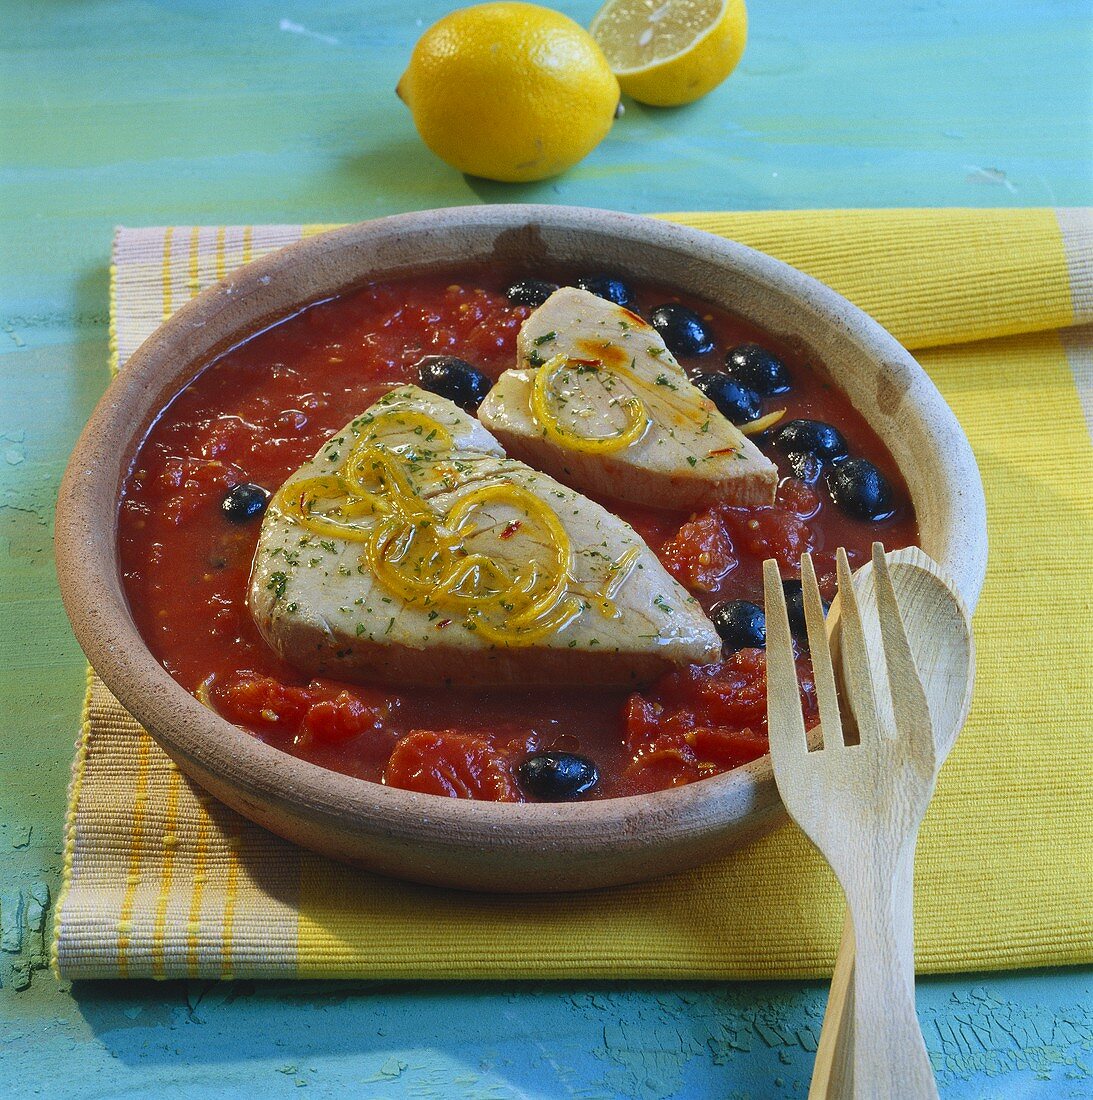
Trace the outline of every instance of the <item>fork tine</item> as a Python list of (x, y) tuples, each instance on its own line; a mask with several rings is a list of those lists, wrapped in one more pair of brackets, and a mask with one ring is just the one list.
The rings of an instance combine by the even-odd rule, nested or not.
[[(843, 677), (862, 745), (881, 736), (877, 702), (869, 658), (869, 650), (860, 609), (854, 589), (848, 558), (844, 548), (839, 547), (836, 556), (839, 595), (841, 599), (841, 655), (846, 671)], [(880, 645), (879, 635), (874, 635), (874, 643)]]
[(806, 753), (808, 749), (786, 602), (777, 563), (768, 559), (764, 564), (764, 596), (766, 623), (766, 647), (768, 736), (772, 754), (775, 758)]
[(801, 579), (807, 634), (813, 669), (824, 748), (843, 747), (844, 741), (832, 660), (825, 624), (823, 609), (814, 567), (810, 554), (806, 553), (801, 557)]
[(879, 623), (892, 699), (894, 719), (899, 737), (906, 739), (927, 734), (927, 741), (933, 745), (932, 723), (926, 696), (913, 654), (911, 650), (882, 544), (875, 541), (872, 546), (872, 558)]

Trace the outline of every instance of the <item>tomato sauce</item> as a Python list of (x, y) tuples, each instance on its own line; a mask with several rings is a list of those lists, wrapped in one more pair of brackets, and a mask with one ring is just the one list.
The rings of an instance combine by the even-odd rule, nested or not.
[[(640, 693), (599, 689), (515, 690), (392, 689), (308, 679), (275, 654), (262, 639), (245, 605), (247, 582), (261, 522), (230, 523), (220, 505), (232, 486), (252, 481), (273, 491), (334, 432), (395, 384), (418, 381), (414, 365), (424, 354), (455, 354), (495, 378), (515, 363), (516, 332), (531, 309), (508, 303), (504, 289), (519, 273), (471, 269), (456, 276), (430, 276), (372, 285), (315, 305), (252, 337), (214, 361), (162, 411), (133, 460), (119, 507), (119, 549), (125, 587), (135, 621), (155, 657), (181, 685), (268, 744), (320, 765), (361, 778), (443, 795), (513, 801), (525, 798), (516, 771), (530, 753), (548, 750), (579, 753), (595, 761), (601, 780), (590, 797), (612, 797), (689, 783), (740, 765), (767, 752), (764, 653), (742, 649), (714, 665), (678, 670)], [(773, 508), (718, 507), (693, 516), (601, 500), (638, 530), (676, 578), (708, 609), (728, 598), (762, 603), (762, 561), (774, 556), (785, 579), (799, 575), (800, 553), (811, 550), (826, 598), (833, 596), (835, 547), (846, 546), (852, 565), (865, 559), (874, 539), (891, 549), (915, 543), (918, 534), (905, 486), (885, 446), (822, 371), (730, 315), (663, 288), (637, 287), (637, 310), (645, 314), (662, 302), (679, 301), (706, 317), (717, 339), (715, 353), (681, 363), (690, 370), (717, 370), (728, 347), (753, 340), (781, 355), (792, 373), (792, 390), (765, 400), (763, 411), (825, 421), (841, 430), (853, 453), (873, 461), (893, 486), (897, 506), (892, 517), (875, 524), (852, 519), (832, 502), (822, 479), (811, 485), (791, 477), (783, 479)], [(806, 713), (814, 722), (815, 703), (807, 654), (797, 661)], [(784, 470), (785, 465), (760, 436), (757, 442)]]

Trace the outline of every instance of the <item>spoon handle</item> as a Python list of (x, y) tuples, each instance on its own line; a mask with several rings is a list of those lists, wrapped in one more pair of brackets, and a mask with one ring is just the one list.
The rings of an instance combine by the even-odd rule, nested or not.
[[(856, 952), (852, 917), (847, 909), (818, 1044), (808, 1100), (853, 1100), (853, 1025), (854, 1003), (853, 985)], [(899, 869), (895, 890), (896, 918), (902, 935), (913, 940), (913, 858)], [(907, 981), (914, 983), (913, 954), (905, 962), (910, 961)]]
[(913, 941), (910, 935), (910, 899), (896, 901), (896, 893), (905, 893), (907, 856), (885, 869), (883, 860), (864, 860), (844, 884), (854, 924), (855, 941), (853, 1047), (854, 1096), (860, 1100), (871, 1100), (897, 1096), (910, 1100), (936, 1100), (938, 1092), (915, 1008), (913, 969)]

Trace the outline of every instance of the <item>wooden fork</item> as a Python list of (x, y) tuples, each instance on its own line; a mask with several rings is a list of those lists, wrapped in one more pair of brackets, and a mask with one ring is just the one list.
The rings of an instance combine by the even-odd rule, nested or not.
[[(872, 548), (879, 623), (866, 626), (860, 612), (845, 551), (838, 549), (837, 569), (841, 606), (842, 675), (847, 713), (841, 713), (822, 605), (810, 555), (802, 557), (801, 574), (807, 634), (812, 659), (823, 747), (810, 752), (806, 737), (785, 598), (776, 562), (764, 564), (767, 639), (768, 726), (776, 782), (788, 812), (830, 863), (846, 895), (855, 935), (853, 1077), (856, 1098), (936, 1098), (936, 1085), (915, 1010), (910, 899), (903, 896), (910, 878), (900, 870), (912, 861), (918, 830), (933, 791), (937, 768), (930, 712), (909, 645), (881, 546)], [(868, 653), (882, 644), (893, 714), (881, 713)], [(846, 744), (843, 721), (849, 730), (857, 729), (860, 744)]]
[[(933, 719), (936, 762), (939, 769), (955, 744), (969, 713), (975, 677), (975, 647), (969, 614), (953, 584), (938, 564), (916, 546), (885, 554), (896, 592), (902, 617)], [(852, 918), (847, 911), (829, 992), (807, 1100), (851, 1100), (853, 1095), (853, 981), (855, 949)], [(866, 620), (875, 619), (876, 590), (871, 576), (862, 580), (863, 569), (854, 575), (855, 590)], [(836, 649), (838, 640), (838, 602), (827, 617), (827, 631)], [(909, 903), (912, 898), (913, 860), (902, 869), (908, 887), (901, 893)], [(875, 650), (871, 655), (872, 665), (882, 679), (883, 653)], [(913, 913), (900, 914), (912, 935)]]

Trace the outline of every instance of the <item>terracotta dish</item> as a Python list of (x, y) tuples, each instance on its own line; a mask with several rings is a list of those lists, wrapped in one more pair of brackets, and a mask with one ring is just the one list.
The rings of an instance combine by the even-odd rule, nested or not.
[(830, 374), (886, 444), (905, 478), (916, 513), (923, 548), (952, 577), (970, 608), (977, 599), (986, 563), (985, 510), (981, 482), (969, 444), (948, 406), (915, 360), (875, 322), (830, 289), (770, 257), (705, 233), (635, 216), (575, 208), (513, 205), (461, 208), (396, 216), (327, 232), (252, 264), (186, 305), (145, 342), (101, 400), (76, 447), (63, 482), (57, 512), (57, 561), (63, 599), (80, 643), (100, 677), (186, 774), (249, 819), (309, 848), (381, 873), (439, 885), (498, 891), (554, 891), (600, 887), (649, 878), (705, 861), (771, 828), (784, 818), (768, 756), (715, 778), (652, 794), (572, 804), (497, 804), (419, 794), (342, 775), (278, 751), (219, 717), (186, 692), (153, 658), (135, 627), (122, 588), (117, 559), (118, 496), (131, 458), (156, 415), (210, 360), (248, 335), (310, 303), (365, 282), (480, 263), (553, 267), (584, 265), (674, 287), (721, 307), (825, 363)]

